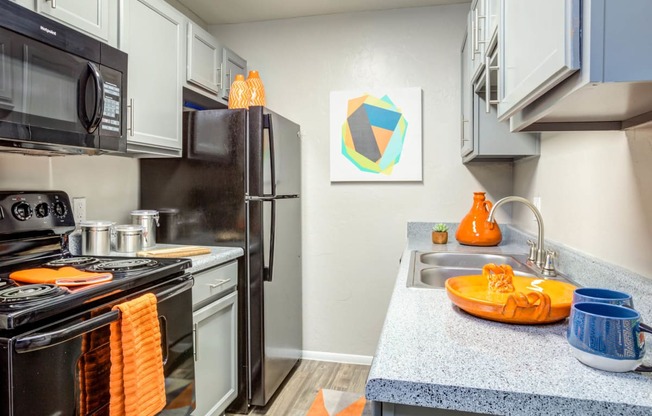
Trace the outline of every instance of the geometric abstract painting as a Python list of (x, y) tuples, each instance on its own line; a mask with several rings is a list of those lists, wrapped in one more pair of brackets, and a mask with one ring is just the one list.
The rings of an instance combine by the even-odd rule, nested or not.
[(378, 92), (364, 91), (340, 91), (331, 93), (331, 181), (420, 181), (422, 177), (421, 154), (421, 90), (417, 88), (405, 88)]

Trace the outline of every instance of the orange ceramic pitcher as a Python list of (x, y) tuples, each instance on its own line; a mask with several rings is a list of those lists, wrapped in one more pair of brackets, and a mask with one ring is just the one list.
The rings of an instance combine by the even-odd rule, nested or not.
[(470, 211), (462, 220), (459, 225), (455, 235), (458, 242), (465, 245), (480, 246), (493, 246), (498, 245), (502, 240), (501, 230), (497, 224), (487, 222), (487, 219), (493, 205), (490, 201), (485, 200), (485, 192), (474, 192), (473, 205)]

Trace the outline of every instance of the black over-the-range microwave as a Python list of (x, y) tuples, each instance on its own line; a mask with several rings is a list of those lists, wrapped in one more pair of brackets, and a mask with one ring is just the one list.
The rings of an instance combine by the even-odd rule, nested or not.
[(0, 150), (31, 154), (95, 154), (126, 151), (127, 54), (108, 45), (6, 0), (0, 0)]

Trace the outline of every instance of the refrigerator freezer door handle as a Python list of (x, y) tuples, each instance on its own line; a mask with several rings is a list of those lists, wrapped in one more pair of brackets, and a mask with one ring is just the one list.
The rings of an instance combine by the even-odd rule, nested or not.
[(270, 236), (269, 257), (269, 262), (268, 266), (263, 268), (263, 281), (271, 282), (273, 278), (274, 248), (275, 250), (275, 237), (276, 215), (276, 200), (271, 199), (271, 213)]
[(245, 197), (245, 201), (258, 201), (267, 202), (276, 200), (297, 198), (300, 196), (297, 194), (288, 194), (288, 195), (266, 196), (252, 196), (246, 195)]
[(276, 197), (276, 182), (275, 159), (275, 154), (274, 135), (272, 122), (272, 118), (270, 114), (265, 114), (263, 124), (264, 122), (264, 128), (268, 130), (269, 143), (270, 159), (270, 165), (271, 195)]

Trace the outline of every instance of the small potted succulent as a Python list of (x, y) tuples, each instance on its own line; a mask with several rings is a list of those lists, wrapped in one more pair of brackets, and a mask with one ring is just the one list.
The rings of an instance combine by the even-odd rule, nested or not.
[(446, 244), (448, 239), (448, 227), (442, 223), (437, 223), (432, 229), (432, 242), (435, 244)]

